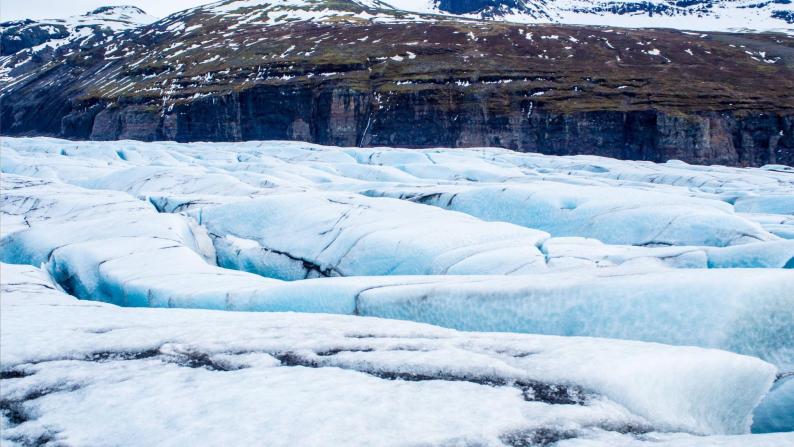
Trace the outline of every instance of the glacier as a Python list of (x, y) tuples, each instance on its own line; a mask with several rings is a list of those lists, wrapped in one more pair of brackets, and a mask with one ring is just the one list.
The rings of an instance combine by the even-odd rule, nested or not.
[[(14, 388), (2, 413), (13, 422), (27, 414), (44, 416), (13, 424), (13, 443), (50, 435), (47, 426), (67, 427), (68, 438), (91, 444), (100, 436), (130, 436), (136, 420), (114, 432), (99, 433), (65, 417), (67, 412), (99, 411), (103, 404), (81, 389), (148, 395), (165, 386), (153, 379), (130, 389), (115, 377), (169, 376), (168, 387), (183, 390), (185, 381), (207, 381), (205, 405), (211, 405), (211, 386), (230, 386), (206, 373), (233, 373), (252, 388), (259, 379), (282, 383), (297, 374), (261, 376), (280, 364), (305, 369), (306, 381), (316, 376), (347, 389), (357, 388), (362, 370), (368, 385), (407, 404), (425, 393), (462, 393), (458, 402), (474, 411), (457, 419), (440, 407), (433, 414), (447, 414), (459, 425), (446, 429), (418, 422), (414, 434), (425, 443), (536, 444), (548, 434), (559, 445), (747, 445), (789, 445), (792, 439), (781, 434), (720, 436), (794, 431), (791, 374), (794, 370), (794, 183), (791, 168), (774, 165), (756, 169), (624, 161), (588, 156), (555, 157), (489, 148), (453, 149), (338, 148), (295, 142), (200, 143), (76, 142), (44, 138), (3, 138), (0, 142), (0, 259), (3, 263), (3, 353), (14, 352), (2, 366)], [(299, 337), (325, 339), (330, 326), (353, 327), (360, 322), (387, 334), (392, 327), (459, 335), (468, 341), (441, 354), (421, 344), (407, 350), (371, 346), (363, 329), (354, 348), (313, 348)], [(577, 403), (517, 411), (515, 424), (497, 420), (483, 432), (471, 433), (463, 419), (480, 418), (501, 398), (507, 408), (516, 383), (541, 381), (593, 400), (587, 410)], [(249, 327), (296, 327), (288, 345), (266, 340), (267, 348), (243, 349), (219, 335), (250, 337)], [(50, 376), (68, 394), (27, 400), (18, 397), (44, 386)], [(146, 327), (161, 342), (130, 347), (121, 336)], [(536, 363), (510, 360), (503, 371), (492, 355), (519, 348)], [(260, 399), (309, 399), (301, 385), (279, 396), (263, 394)], [(59, 329), (67, 320), (77, 334), (92, 321), (103, 327), (72, 338)], [(482, 391), (482, 406), (466, 403), (466, 386)], [(93, 343), (104, 333), (121, 345), (99, 350)], [(738, 358), (755, 360), (756, 373), (744, 372)], [(278, 415), (251, 408), (252, 416), (275, 421)], [(147, 440), (160, 442), (167, 429), (160, 427)], [(382, 411), (420, 411), (399, 405)], [(176, 407), (157, 409), (176, 419)], [(12, 349), (11, 340), (27, 340)], [(41, 313), (54, 313), (38, 324)], [(30, 351), (41, 358), (23, 358)]]
[[(464, 333), (415, 323), (349, 316), (142, 309), (126, 309), (107, 304), (76, 300), (59, 290), (46, 273), (31, 266), (2, 264), (2, 333), (4, 344), (0, 360), (5, 379), (2, 394), (5, 420), (4, 439), (19, 443), (34, 439), (67, 440), (76, 444), (95, 444), (106, 438), (136, 445), (265, 441), (269, 445), (323, 442), (337, 444), (374, 442), (389, 438), (387, 445), (399, 445), (402, 438), (433, 443), (458, 442), (511, 445), (507, 440), (559, 433), (565, 438), (606, 439), (616, 436), (626, 442), (687, 441), (696, 446), (704, 434), (743, 434), (751, 420), (749, 413), (774, 381), (775, 367), (757, 359), (720, 351), (619, 340), (511, 334)], [(109, 393), (126, 403), (122, 406), (106, 400)], [(98, 426), (94, 421), (109, 418), (117, 423)], [(782, 442), (792, 437), (772, 436), (766, 439)], [(746, 437), (727, 437), (738, 446)], [(289, 429), (301, 425), (301, 435)], [(241, 428), (229, 432), (230, 423)]]
[(365, 194), (401, 198), (466, 213), (488, 221), (509, 222), (546, 231), (556, 236), (577, 236), (597, 239), (607, 244), (628, 245), (671, 245), (724, 246), (775, 239), (761, 225), (739, 216), (730, 204), (722, 201), (643, 189), (626, 188), (618, 194), (615, 188), (589, 184), (571, 184), (541, 180), (527, 184), (509, 185), (419, 187), (366, 191)]
[[(41, 212), (42, 208), (54, 210), (49, 219), (0, 239), (3, 262), (44, 266), (62, 287), (77, 297), (136, 307), (178, 307), (235, 310), (320, 312), (364, 315), (419, 321), (459, 329), (609, 337), (718, 348), (756, 356), (787, 367), (794, 364), (794, 277), (789, 269), (719, 269), (671, 268), (639, 258), (601, 269), (567, 263), (550, 270), (538, 246), (549, 235), (517, 226), (479, 221), (466, 215), (396, 200), (300, 193), (278, 194), (236, 203), (201, 208), (196, 221), (188, 215), (158, 213), (152, 204), (121, 196), (113, 214), (82, 216), (80, 193), (91, 203), (98, 191), (51, 182), (32, 182), (24, 177), (3, 173), (5, 210), (20, 217)], [(503, 274), (514, 265), (537, 270), (512, 276)], [(550, 259), (549, 264), (584, 255), (562, 253)], [(45, 186), (67, 194), (42, 194)], [(216, 234), (225, 234), (220, 243), (211, 241)], [(35, 209), (21, 205), (36, 203)], [(347, 219), (349, 227), (339, 225)]]
[[(538, 246), (549, 237), (547, 233), (499, 222), (483, 222), (466, 214), (442, 212), (433, 208), (393, 199), (374, 199), (348, 194), (293, 193), (289, 194), (274, 194), (263, 198), (204, 209), (196, 213), (196, 220), (212, 234), (233, 236), (217, 245), (220, 265), (228, 267), (242, 261), (253, 267), (249, 269), (264, 276), (286, 279), (301, 279), (311, 275), (330, 276), (424, 275), (463, 274), (499, 274), (545, 270), (545, 259)], [(296, 275), (280, 271), (279, 267), (289, 260), (315, 270)]]

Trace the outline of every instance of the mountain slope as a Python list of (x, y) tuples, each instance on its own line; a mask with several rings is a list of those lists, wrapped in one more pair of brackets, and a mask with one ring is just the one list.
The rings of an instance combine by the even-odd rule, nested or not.
[(26, 49), (33, 49), (34, 52), (47, 46), (54, 48), (64, 45), (78, 39), (97, 34), (107, 34), (155, 22), (156, 18), (149, 16), (141, 9), (131, 6), (120, 6), (118, 7), (103, 7), (79, 16), (62, 19), (43, 20), (39, 21), (29, 20), (13, 21), (0, 24), (2, 35), (0, 54), (4, 56), (10, 55)]
[(552, 23), (631, 27), (659, 27), (708, 31), (769, 31), (774, 30), (794, 33), (794, 6), (790, 0), (550, 0), (392, 0), (388, 3), (399, 9), (428, 13), (454, 14), (485, 19), (502, 20), (525, 23)]
[(557, 25), (522, 25), (402, 12), (374, 2), (295, 0), (271, 2), (250, 0), (219, 2), (179, 13), (153, 24), (117, 34), (106, 41), (66, 45), (56, 58), (32, 68), (16, 68), (0, 86), (3, 135), (47, 135), (81, 139), (200, 140), (222, 141), (282, 139), (355, 146), (493, 146), (558, 154), (590, 153), (623, 158), (662, 160), (677, 158), (692, 162), (736, 164), (794, 163), (794, 38), (773, 34), (703, 34), (664, 30), (611, 29)]
[(5, 22), (0, 24), (0, 79), (4, 79), (12, 69), (25, 65), (31, 62), (36, 63), (52, 59), (58, 48), (77, 42), (89, 45), (103, 40), (118, 32), (151, 23), (158, 20), (135, 6), (100, 7), (83, 15), (62, 19), (42, 20), (38, 21), (26, 20)]

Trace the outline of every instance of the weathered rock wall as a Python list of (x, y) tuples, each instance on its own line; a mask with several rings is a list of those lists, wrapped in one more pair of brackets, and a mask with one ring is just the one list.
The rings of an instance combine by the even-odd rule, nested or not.
[(686, 114), (656, 110), (623, 111), (605, 110), (566, 113), (554, 109), (553, 105), (518, 95), (466, 93), (451, 89), (394, 92), (385, 99), (371, 93), (340, 85), (321, 88), (294, 86), (263, 86), (224, 95), (204, 97), (166, 109), (148, 104), (123, 103), (107, 105), (100, 102), (71, 104), (64, 100), (32, 99), (22, 104), (3, 105), (3, 133), (16, 135), (41, 134), (77, 139), (112, 140), (116, 139), (195, 141), (296, 140), (344, 146), (451, 147), (493, 146), (558, 155), (591, 154), (626, 159), (660, 161), (679, 159), (690, 163), (753, 166), (774, 163), (794, 165), (794, 113), (707, 112)]

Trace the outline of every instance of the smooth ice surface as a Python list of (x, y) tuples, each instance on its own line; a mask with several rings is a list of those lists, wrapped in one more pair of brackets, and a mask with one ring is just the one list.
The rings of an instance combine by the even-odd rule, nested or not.
[(624, 269), (611, 272), (532, 275), (508, 281), (498, 278), (483, 278), (478, 281), (409, 285), (369, 290), (362, 293), (358, 301), (358, 314), (419, 321), (465, 330), (490, 330), (567, 335), (581, 335), (635, 339), (677, 344), (715, 347), (758, 356), (789, 368), (794, 364), (794, 321), (791, 316), (794, 305), (794, 278), (788, 271), (716, 270), (707, 271), (677, 270), (650, 273)]
[(752, 428), (754, 433), (783, 432), (794, 432), (794, 375), (790, 375), (778, 380), (772, 390), (761, 403), (754, 413), (754, 419)]
[[(301, 279), (313, 274), (327, 276), (474, 274), (499, 274), (545, 270), (545, 259), (538, 247), (548, 237), (546, 233), (500, 222), (483, 222), (466, 214), (443, 212), (434, 208), (392, 199), (373, 199), (351, 194), (292, 193), (271, 195), (253, 200), (204, 209), (196, 214), (197, 220), (213, 234), (226, 236), (217, 246), (221, 265), (238, 267), (247, 263), (246, 269), (268, 276), (285, 279)], [(295, 263), (310, 271), (293, 273)]]
[(121, 212), (125, 215), (151, 213), (152, 207), (128, 195), (114, 191), (89, 191), (66, 184), (34, 178), (10, 175), (2, 175), (2, 224), (0, 230), (3, 237), (11, 233), (28, 228), (39, 222), (54, 220), (64, 222), (80, 220)]
[(588, 437), (618, 436), (630, 440), (650, 432), (744, 433), (750, 425), (750, 412), (774, 380), (775, 368), (759, 360), (721, 351), (616, 340), (501, 334), (464, 333), (408, 322), (345, 316), (117, 308), (111, 305), (77, 300), (59, 291), (43, 272), (32, 267), (2, 264), (2, 312), (0, 364), (3, 373), (4, 439), (22, 442), (43, 437), (81, 445), (108, 439), (135, 445), (201, 443), (262, 443), (280, 445), (321, 442), (336, 445), (410, 441), (435, 444), (464, 441), (503, 446), (512, 437), (559, 432)]
[(776, 239), (759, 225), (736, 214), (730, 204), (715, 200), (641, 189), (625, 188), (619, 192), (613, 187), (542, 181), (520, 184), (507, 187), (494, 185), (484, 186), (445, 186), (434, 188), (396, 188), (368, 191), (367, 194), (403, 198), (473, 215), (488, 221), (502, 221), (544, 230), (555, 236), (581, 236), (597, 239), (610, 244), (633, 245), (691, 245), (722, 246)]

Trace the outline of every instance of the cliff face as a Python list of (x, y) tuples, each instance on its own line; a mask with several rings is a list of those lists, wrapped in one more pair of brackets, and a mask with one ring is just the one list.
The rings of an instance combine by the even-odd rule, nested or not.
[(592, 154), (624, 159), (659, 161), (678, 159), (691, 163), (760, 166), (766, 164), (794, 164), (794, 114), (712, 112), (681, 114), (655, 110), (635, 111), (593, 111), (566, 113), (548, 110), (523, 96), (486, 98), (453, 94), (407, 93), (392, 97), (388, 108), (374, 104), (370, 95), (344, 88), (316, 90), (263, 86), (237, 93), (208, 97), (178, 105), (167, 114), (135, 104), (106, 106), (99, 104), (70, 111), (62, 120), (61, 127), (45, 133), (74, 139), (115, 140), (120, 139), (194, 141), (295, 140), (342, 146), (459, 147), (495, 146), (522, 151), (559, 155)]
[(342, 146), (461, 147), (492, 146), (551, 154), (594, 154), (620, 158), (659, 161), (677, 158), (688, 162), (756, 166), (771, 163), (794, 165), (794, 40), (780, 35), (693, 34), (669, 30), (621, 30), (553, 25), (527, 26), (470, 21), (426, 19), (379, 21), (375, 10), (357, 10), (353, 13), (375, 15), (375, 19), (335, 19), (325, 22), (294, 21), (254, 26), (240, 25), (261, 11), (238, 11), (233, 18), (201, 9), (119, 35), (110, 43), (61, 48), (53, 61), (19, 68), (0, 91), (0, 129), (4, 135), (46, 135), (78, 139), (111, 140), (119, 139), (195, 141), (298, 140)]

